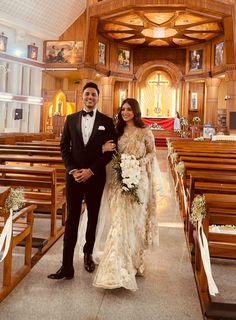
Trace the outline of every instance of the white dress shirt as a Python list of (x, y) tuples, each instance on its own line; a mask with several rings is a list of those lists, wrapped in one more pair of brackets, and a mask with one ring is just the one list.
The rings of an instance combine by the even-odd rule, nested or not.
[[(82, 131), (82, 135), (84, 143), (85, 146), (88, 142), (92, 132), (95, 120), (97, 109), (95, 109), (97, 108), (93, 109), (93, 116), (91, 117), (90, 115), (82, 116), (81, 127)], [(82, 109), (85, 110), (87, 113), (87, 110), (86, 109)]]

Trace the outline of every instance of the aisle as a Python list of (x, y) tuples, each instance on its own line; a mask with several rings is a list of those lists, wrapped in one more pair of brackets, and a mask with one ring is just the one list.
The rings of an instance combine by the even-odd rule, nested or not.
[(47, 279), (47, 274), (56, 270), (60, 265), (62, 249), (62, 238), (58, 241), (36, 265), (26, 277), (6, 299), (0, 304), (0, 318), (6, 320), (18, 320), (22, 319), (39, 320), (111, 320), (144, 320), (202, 320), (201, 310), (183, 231), (183, 226), (179, 216), (172, 184), (169, 179), (169, 175), (167, 171), (166, 151), (161, 149), (158, 153), (158, 159), (163, 175), (166, 197), (161, 200), (159, 204), (160, 246), (156, 249), (150, 250), (146, 253), (146, 277), (137, 279), (139, 288), (138, 292), (129, 292), (124, 289), (108, 290), (97, 289), (92, 286), (93, 275), (84, 271), (82, 261), (78, 254), (75, 255), (75, 279), (68, 281), (54, 281)]

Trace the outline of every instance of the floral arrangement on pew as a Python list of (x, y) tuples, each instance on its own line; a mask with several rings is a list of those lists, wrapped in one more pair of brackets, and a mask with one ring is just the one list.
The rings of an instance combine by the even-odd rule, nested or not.
[(174, 165), (177, 161), (178, 157), (178, 153), (177, 152), (173, 152), (170, 156), (172, 164)]
[(196, 141), (204, 141), (205, 140), (203, 136), (199, 136), (201, 137), (197, 137), (192, 140)]
[(189, 219), (192, 224), (196, 227), (198, 223), (198, 222), (202, 222), (206, 215), (206, 209), (205, 205), (206, 205), (204, 194), (203, 196), (199, 195), (197, 195), (194, 199), (192, 203), (191, 210), (190, 218)]
[(192, 224), (196, 227), (197, 231), (197, 238), (201, 255), (201, 258), (207, 279), (208, 287), (210, 295), (214, 296), (219, 293), (219, 291), (213, 278), (211, 268), (210, 256), (209, 252), (208, 241), (204, 232), (202, 224), (202, 221), (205, 217), (207, 213), (206, 210), (206, 203), (204, 195), (197, 195), (194, 199), (192, 203), (191, 209), (191, 213), (189, 219)]
[(167, 158), (171, 156), (171, 155), (174, 151), (174, 149), (171, 142), (169, 138), (166, 139), (167, 147)]
[(176, 164), (175, 169), (178, 174), (182, 177), (184, 177), (185, 173), (185, 166), (183, 161), (180, 161), (180, 162)]
[(0, 262), (2, 262), (6, 256), (10, 247), (12, 234), (12, 228), (13, 212), (15, 211), (19, 211), (24, 205), (24, 196), (23, 189), (21, 188), (17, 188), (15, 189), (11, 189), (11, 190), (8, 196), (5, 201), (2, 211), (3, 216), (7, 218), (1, 231), (0, 238)]
[(201, 121), (200, 117), (196, 116), (194, 118), (193, 116), (192, 122), (193, 120), (193, 124), (196, 126), (199, 125)]
[(17, 188), (15, 189), (11, 189), (11, 190), (8, 196), (2, 209), (2, 214), (5, 216), (9, 214), (11, 209), (14, 211), (12, 212), (20, 210), (24, 205), (24, 200), (25, 202), (24, 196), (24, 192), (23, 188)]
[(132, 155), (116, 153), (113, 158), (112, 163), (112, 167), (115, 172), (115, 176), (116, 181), (121, 188), (123, 193), (130, 196), (131, 198), (139, 204), (141, 204), (140, 200), (137, 193), (139, 183), (141, 176), (141, 169), (140, 162)]

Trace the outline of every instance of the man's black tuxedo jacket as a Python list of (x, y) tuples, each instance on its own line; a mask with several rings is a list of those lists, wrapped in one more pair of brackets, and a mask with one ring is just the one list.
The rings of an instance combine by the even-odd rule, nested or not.
[(69, 115), (68, 115), (65, 123), (60, 145), (61, 147), (61, 153), (67, 173), (74, 169), (90, 168), (95, 176), (105, 175), (105, 165), (111, 160), (112, 154), (111, 152), (102, 153), (102, 145), (109, 140), (114, 140), (115, 144), (118, 141), (112, 119), (97, 111), (93, 129), (87, 145), (84, 145), (82, 134), (81, 122), (82, 116), (82, 111)]

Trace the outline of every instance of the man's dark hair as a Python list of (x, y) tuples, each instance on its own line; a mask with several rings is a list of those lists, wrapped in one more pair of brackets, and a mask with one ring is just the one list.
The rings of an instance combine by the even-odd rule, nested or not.
[(89, 82), (84, 85), (86, 86), (84, 86), (82, 91), (84, 92), (84, 90), (88, 88), (92, 88), (96, 89), (96, 90), (98, 94), (98, 96), (100, 92), (96, 83), (90, 82)]

